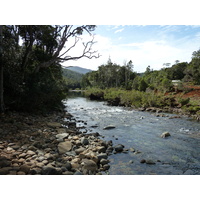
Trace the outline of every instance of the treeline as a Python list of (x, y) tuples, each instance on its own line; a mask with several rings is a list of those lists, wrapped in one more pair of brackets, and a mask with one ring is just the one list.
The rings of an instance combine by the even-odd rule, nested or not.
[[(163, 68), (160, 70), (153, 70), (148, 66), (145, 72), (139, 74), (133, 71), (133, 65), (132, 60), (122, 66), (114, 63), (109, 59), (105, 65), (101, 65), (97, 71), (94, 71), (85, 75), (82, 80), (82, 88), (90, 88), (94, 87), (102, 89), (109, 88), (119, 88), (129, 90), (136, 90), (140, 91), (153, 90), (157, 90), (165, 92), (174, 90), (172, 80), (179, 80), (183, 83), (185, 82), (189, 82), (193, 84), (200, 84), (200, 50), (193, 52), (191, 62), (187, 63), (188, 62), (179, 62), (178, 60), (170, 67)], [(180, 89), (184, 85), (179, 84)]]

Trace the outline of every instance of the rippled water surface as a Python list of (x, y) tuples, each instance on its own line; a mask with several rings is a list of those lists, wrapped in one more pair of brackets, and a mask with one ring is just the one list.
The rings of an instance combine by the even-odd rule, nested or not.
[[(117, 144), (123, 144), (126, 149), (134, 148), (135, 152), (128, 151), (127, 153), (121, 153), (109, 155), (110, 165), (109, 174), (121, 174), (125, 175), (138, 174), (174, 174), (172, 175), (181, 174), (200, 174), (200, 123), (184, 117), (180, 118), (168, 119), (174, 114), (168, 114), (164, 113), (164, 117), (157, 117), (155, 113), (136, 111), (121, 107), (113, 107), (105, 105), (105, 102), (91, 101), (83, 97), (74, 96), (69, 98), (64, 102), (67, 107), (67, 111), (71, 113), (77, 121), (82, 120), (88, 123), (86, 125), (80, 122), (77, 126), (86, 126), (81, 131), (98, 132), (105, 137), (104, 140), (112, 140), (114, 145)], [(164, 139), (160, 137), (161, 133), (168, 131), (172, 135), (169, 137)], [(142, 159), (155, 161), (155, 164), (139, 163)], [(108, 125), (113, 125), (117, 128), (107, 130), (102, 129)]]

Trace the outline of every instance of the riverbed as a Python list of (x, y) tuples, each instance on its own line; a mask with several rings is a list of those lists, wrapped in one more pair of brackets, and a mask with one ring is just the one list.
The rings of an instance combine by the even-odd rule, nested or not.
[[(106, 105), (106, 102), (96, 101), (92, 101), (76, 93), (76, 95), (72, 94), (64, 102), (67, 111), (73, 115), (76, 122), (81, 131), (85, 133), (90, 133), (97, 132), (101, 134), (105, 140), (112, 140), (113, 145), (119, 144), (123, 144), (127, 150), (123, 153), (113, 154), (109, 156), (110, 163), (110, 168), (107, 173), (113, 175), (184, 175), (200, 175), (200, 123), (189, 118), (185, 117), (177, 118), (173, 118), (174, 114), (164, 113), (159, 113), (159, 114), (134, 110), (129, 108), (110, 106)], [(165, 138), (161, 138), (160, 135), (164, 132), (169, 132), (171, 136)], [(105, 130), (104, 128), (110, 125), (114, 126), (116, 128)], [(142, 160), (149, 161), (141, 164)]]

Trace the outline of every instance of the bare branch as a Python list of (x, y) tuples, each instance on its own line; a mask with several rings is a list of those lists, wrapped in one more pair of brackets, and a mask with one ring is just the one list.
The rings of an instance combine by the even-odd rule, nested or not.
[[(90, 35), (91, 36), (92, 35), (90, 31), (95, 27), (91, 26), (82, 26), (75, 28), (72, 30), (73, 25), (67, 25), (63, 26), (56, 26), (56, 35), (58, 36), (59, 31), (61, 34), (60, 38), (59, 36), (58, 39), (58, 46), (51, 59), (51, 60), (39, 64), (35, 70), (35, 72), (38, 72), (41, 67), (48, 67), (55, 62), (62, 62), (70, 60), (77, 60), (84, 57), (91, 59), (94, 58), (99, 58), (101, 54), (97, 54), (97, 51), (92, 51), (92, 46), (97, 42), (94, 42), (94, 36), (92, 36), (92, 40), (87, 42), (86, 44), (84, 43), (82, 43), (83, 47), (83, 51), (81, 55), (77, 56), (73, 56), (67, 55), (70, 51), (70, 50), (74, 48), (80, 40), (80, 38), (76, 36), (78, 35), (82, 35), (83, 30), (87, 31)], [(67, 42), (70, 37), (75, 37), (75, 41), (74, 42), (65, 52), (60, 55), (60, 54), (64, 47), (66, 42)]]
[(76, 45), (76, 43), (74, 43), (74, 45), (69, 48), (66, 52), (60, 56), (59, 55), (59, 60), (63, 61), (74, 60), (75, 60), (85, 57), (90, 59), (95, 58), (99, 58), (100, 56), (100, 54), (96, 55), (97, 51), (92, 51), (92, 48), (93, 44), (97, 43), (95, 42), (94, 41), (94, 36), (93, 36), (91, 41), (89, 41), (85, 44), (86, 43), (82, 43), (83, 47), (83, 53), (79, 56), (66, 56), (62, 58), (63, 55), (68, 52), (69, 52), (70, 49)]

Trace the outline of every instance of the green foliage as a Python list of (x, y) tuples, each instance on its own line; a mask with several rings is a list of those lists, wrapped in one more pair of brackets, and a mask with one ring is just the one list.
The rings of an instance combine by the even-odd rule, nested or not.
[(104, 95), (104, 100), (111, 101), (116, 100), (114, 99), (118, 98), (120, 99), (120, 103), (121, 105), (130, 106), (137, 108), (142, 107), (151, 107), (153, 106), (158, 107), (162, 107), (167, 105), (164, 101), (162, 97), (162, 96), (154, 94), (155, 93), (148, 93), (134, 90), (128, 91), (123, 89), (111, 88), (103, 90), (101, 89), (95, 88), (91, 88), (87, 90), (86, 89), (85, 94), (86, 96), (90, 96), (92, 93), (98, 95), (96, 94), (103, 93)]
[(63, 75), (66, 85), (67, 88), (72, 89), (81, 88), (81, 83), (83, 75), (84, 74), (81, 74), (77, 72), (64, 68), (62, 68), (62, 71)]
[(179, 98), (178, 101), (179, 104), (180, 102), (181, 106), (187, 105), (190, 101), (190, 98), (185, 98), (187, 99), (183, 98)]
[[(94, 30), (95, 26), (85, 25), (73, 28), (71, 25), (60, 26), (42, 25), (44, 26), (26, 25), (20, 25), (18, 26), (3, 26), (3, 47), (2, 64), (4, 67), (4, 89), (4, 97), (6, 108), (10, 109), (27, 111), (46, 110), (54, 109), (60, 106), (66, 92), (67, 91), (65, 82), (62, 75), (62, 69), (60, 63), (62, 61), (77, 59), (77, 57), (71, 57), (68, 52), (76, 45), (69, 46), (65, 53), (61, 53), (66, 41), (71, 37), (75, 37), (81, 35), (85, 30), (89, 33)], [(88, 57), (88, 53), (91, 53), (89, 57), (94, 54), (90, 52), (93, 41), (87, 44), (88, 48), (84, 48), (82, 55), (78, 59), (85, 56)], [(80, 87), (80, 83), (78, 84), (73, 83), (75, 87)], [(69, 79), (68, 84), (72, 84)], [(68, 55), (64, 56), (66, 52)]]
[(109, 59), (107, 63), (108, 64), (101, 65), (97, 71), (94, 71), (86, 74), (83, 78), (82, 82), (82, 86), (83, 88), (92, 87), (98, 87), (103, 89), (108, 88), (114, 88), (112, 87), (120, 88), (131, 89), (131, 85), (132, 81), (135, 77), (136, 76), (134, 72), (132, 72), (132, 66), (133, 68), (132, 61), (130, 61), (126, 64), (123, 66), (118, 65), (114, 63)]

